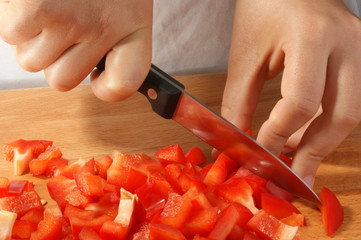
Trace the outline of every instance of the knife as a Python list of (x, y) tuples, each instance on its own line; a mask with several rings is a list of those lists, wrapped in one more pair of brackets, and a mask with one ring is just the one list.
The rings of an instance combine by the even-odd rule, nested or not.
[[(228, 121), (185, 91), (185, 86), (152, 64), (149, 72), (145, 80), (138, 91), (147, 97), (154, 112), (167, 119), (173, 119), (201, 139), (216, 149), (221, 151), (239, 163), (244, 167), (267, 180), (271, 180), (279, 186), (297, 196), (318, 204), (322, 203), (317, 195), (303, 180), (284, 163), (268, 150), (263, 147), (252, 138)], [(96, 66), (100, 70), (104, 70), (105, 64), (105, 58)]]

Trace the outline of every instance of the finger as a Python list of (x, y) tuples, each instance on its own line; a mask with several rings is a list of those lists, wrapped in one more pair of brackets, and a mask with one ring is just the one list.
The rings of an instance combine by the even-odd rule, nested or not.
[(71, 34), (63, 27), (59, 26), (59, 27), (55, 29), (51, 29), (42, 31), (39, 35), (27, 41), (15, 46), (15, 55), (18, 62), (21, 67), (26, 70), (32, 72), (36, 72), (45, 69), (53, 63), (71, 46), (73, 42), (76, 42), (75, 36)]
[(249, 49), (242, 48), (236, 36), (232, 42), (229, 59), (227, 79), (223, 95), (221, 111), (222, 115), (240, 129), (244, 131), (251, 128), (251, 119), (256, 109), (260, 93), (264, 83), (265, 79), (258, 76), (261, 69), (259, 62), (260, 57), (253, 48)]
[(315, 118), (322, 114), (322, 108), (321, 105), (315, 116), (299, 129), (289, 137), (285, 145), (282, 150), (282, 153), (285, 154), (292, 152), (296, 150), (301, 140), (303, 135), (309, 126)]
[(44, 69), (44, 73), (47, 80), (50, 86), (58, 90), (63, 91), (67, 91), (72, 89), (75, 87), (88, 76), (98, 62), (106, 52), (106, 47), (104, 47), (99, 44), (92, 42), (81, 42), (73, 45), (69, 48), (53, 63)]
[(285, 59), (285, 68), (282, 79), (281, 88), (282, 99), (277, 102), (270, 115), (268, 120), (261, 126), (257, 139), (258, 141), (276, 155), (279, 155), (288, 138), (310, 120), (316, 113), (320, 105), (324, 89), (326, 75), (328, 52), (325, 48), (321, 48), (317, 45), (308, 46), (306, 47), (301, 45), (297, 46), (293, 45), (291, 49), (285, 49), (286, 56)]
[(359, 103), (361, 94), (361, 82), (359, 78), (361, 71), (357, 65), (361, 60), (361, 51), (354, 55), (358, 55), (357, 59), (352, 59), (348, 61), (339, 56), (333, 56), (330, 60), (328, 76), (324, 99), (322, 100), (323, 112), (310, 126), (304, 134), (294, 158), (292, 168), (312, 186), (317, 169), (322, 159), (333, 151), (352, 130), (359, 124), (361, 117), (361, 108)]
[(38, 21), (36, 12), (38, 8), (37, 1), (33, 1), (11, 0), (13, 1), (3, 2), (0, 5), (0, 34), (4, 41), (10, 44), (15, 45), (28, 40), (38, 35), (41, 31), (41, 27)]
[(120, 101), (132, 95), (141, 85), (150, 69), (151, 61), (151, 48), (152, 50), (151, 41), (151, 28), (145, 28), (136, 32), (124, 39), (118, 42), (108, 54), (106, 58), (105, 71), (101, 72), (97, 70), (94, 71), (91, 76), (91, 84), (94, 94), (99, 98), (106, 101)]

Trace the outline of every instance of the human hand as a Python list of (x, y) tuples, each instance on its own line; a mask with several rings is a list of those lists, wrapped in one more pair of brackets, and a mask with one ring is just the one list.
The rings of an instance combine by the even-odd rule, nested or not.
[(91, 85), (96, 96), (107, 101), (116, 101), (124, 99), (134, 93), (139, 87), (148, 73), (151, 63), (152, 14), (153, 0), (112, 0), (108, 1), (94, 0), (90, 1), (84, 0), (77, 1), (43, 0), (24, 1), (20, 0), (9, 0), (0, 2), (0, 36), (8, 43), (12, 45), (18, 62), (26, 70), (34, 72), (44, 70), (45, 76), (51, 86), (62, 91), (70, 90), (79, 84), (94, 68), (103, 56), (107, 54), (105, 71), (94, 70), (91, 76)]
[(360, 101), (361, 97), (361, 20), (351, 14), (341, 0), (272, 0), (268, 1), (256, 0), (237, 0), (227, 81), (223, 97), (222, 114), (242, 130), (246, 130), (251, 127), (251, 123), (264, 82), (283, 71), (281, 86), (281, 93), (282, 97), (273, 108), (267, 121), (261, 126), (257, 140), (277, 156), (286, 148), (297, 149), (294, 156), (292, 168), (312, 187), (317, 169), (322, 159), (333, 151), (348, 134), (359, 124), (361, 117)]

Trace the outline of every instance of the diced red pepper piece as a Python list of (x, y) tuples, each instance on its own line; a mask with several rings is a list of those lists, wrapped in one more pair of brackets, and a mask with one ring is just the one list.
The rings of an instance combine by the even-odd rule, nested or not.
[(206, 237), (203, 237), (198, 234), (194, 236), (193, 240), (210, 240)]
[(199, 181), (204, 181), (204, 179), (208, 173), (209, 171), (212, 167), (214, 163), (213, 162), (208, 164), (207, 165), (200, 169), (200, 171), (198, 171), (198, 175), (197, 173), (199, 179), (201, 180)]
[(119, 203), (120, 199), (120, 188), (117, 186), (110, 184), (106, 183), (104, 187), (104, 192), (105, 194), (109, 194), (110, 198), (110, 202), (115, 203)]
[(258, 210), (255, 206), (254, 200), (252, 194), (253, 196), (253, 190), (251, 187), (244, 178), (232, 178), (217, 187), (216, 193), (217, 195), (226, 199), (232, 202), (236, 202), (248, 208), (252, 213), (256, 213)]
[(235, 225), (231, 231), (227, 238), (227, 240), (237, 240), (242, 239), (242, 240), (244, 239), (245, 231), (243, 228), (238, 225)]
[(96, 216), (102, 215), (106, 215), (113, 219), (117, 216), (118, 212), (119, 203), (115, 203), (112, 201), (111, 194), (107, 193), (109, 194), (105, 194), (102, 196), (98, 198), (100, 199), (96, 202), (92, 202), (88, 204), (87, 205), (87, 206), (83, 209), (92, 211)]
[(196, 211), (192, 213), (190, 218), (185, 224), (183, 230), (182, 228), (183, 233), (187, 236), (193, 236), (197, 234), (199, 234), (203, 236), (207, 236), (210, 233), (214, 226), (216, 222), (218, 213), (218, 208), (216, 207), (211, 207), (213, 208), (204, 209), (197, 211)]
[(48, 191), (52, 199), (56, 201), (59, 207), (63, 212), (65, 208), (65, 207), (68, 202), (67, 203), (66, 197), (72, 190), (72, 189), (76, 187), (76, 184), (74, 179), (70, 179), (62, 175), (59, 175), (49, 180), (47, 184)]
[(175, 191), (171, 186), (164, 176), (163, 176), (161, 172), (154, 172), (156, 173), (152, 173), (149, 177), (149, 182), (153, 184), (158, 191), (165, 197), (163, 198), (167, 198), (170, 193), (174, 193)]
[(44, 209), (41, 205), (41, 207), (39, 207), (31, 209), (24, 214), (20, 219), (21, 220), (27, 221), (32, 223), (38, 225), (38, 224), (42, 219), (43, 221), (44, 213)]
[(227, 201), (226, 199), (218, 197), (212, 190), (207, 189), (204, 193), (207, 199), (210, 203), (213, 206), (217, 207), (221, 210), (222, 210), (226, 208), (230, 205), (230, 201)]
[(80, 206), (84, 208), (84, 207), (93, 199), (89, 196), (84, 195), (82, 191), (77, 187), (75, 187), (66, 195), (65, 200), (70, 204), (77, 207)]
[(259, 176), (255, 174), (250, 174), (244, 177), (244, 178), (252, 188), (255, 196), (256, 193), (260, 195), (261, 191), (261, 187), (262, 188), (266, 185), (267, 181)]
[(22, 215), (31, 209), (36, 208), (42, 206), (41, 202), (39, 197), (35, 191), (30, 191), (32, 192), (22, 192), (24, 193), (18, 196), (12, 196), (0, 198), (0, 209), (11, 212), (16, 213), (19, 215)]
[(148, 222), (142, 222), (136, 229), (132, 235), (131, 238), (133, 240), (141, 240), (150, 239), (150, 223)]
[(171, 186), (177, 193), (182, 194), (183, 192), (182, 188), (178, 180), (178, 179), (182, 172), (181, 165), (179, 164), (173, 163), (175, 164), (169, 164), (164, 167), (164, 176)]
[(216, 222), (214, 227), (208, 236), (209, 240), (225, 240), (227, 237), (231, 232), (233, 228), (238, 222), (240, 220), (240, 216), (236, 208), (233, 204), (230, 204), (227, 208), (222, 211), (221, 212)]
[[(156, 160), (143, 153), (137, 153), (133, 154), (128, 154), (120, 155), (121, 157), (121, 164), (127, 166), (131, 166), (147, 175), (154, 172), (158, 172), (162, 170), (161, 164)], [(117, 156), (118, 155), (113, 153), (113, 157)]]
[(278, 186), (274, 183), (271, 181), (267, 181), (266, 185), (265, 186), (266, 188), (271, 194), (283, 199), (289, 202), (293, 202), (295, 198), (294, 195), (289, 192)]
[(63, 223), (62, 218), (60, 214), (59, 215), (55, 212), (48, 209), (47, 208), (44, 212), (44, 219), (39, 223), (38, 228), (36, 231), (31, 234), (31, 240), (47, 240), (52, 239), (56, 240), (61, 238), (62, 233), (62, 229)]
[(65, 176), (70, 179), (74, 179), (74, 177), (75, 175), (80, 173), (81, 172), (88, 172), (92, 174), (95, 174), (95, 161), (93, 158), (87, 161), (86, 160), (80, 159), (74, 162), (69, 165), (64, 167), (62, 170), (61, 175)]
[(102, 239), (97, 232), (92, 229), (88, 227), (83, 227), (79, 234), (79, 240), (102, 240)]
[(195, 187), (191, 188), (184, 194), (184, 196), (189, 198), (190, 199), (192, 204), (192, 208), (195, 210), (202, 210), (212, 208), (212, 206), (211, 204), (204, 193), (205, 192), (200, 191)]
[(86, 196), (100, 196), (104, 194), (104, 187), (106, 183), (104, 179), (99, 176), (92, 174), (88, 172), (79, 172), (81, 173), (75, 175), (75, 181), (77, 186), (82, 193)]
[(279, 220), (271, 215), (267, 214), (264, 210), (261, 210), (256, 213), (248, 223), (248, 228), (264, 239), (268, 240), (289, 239), (293, 239), (296, 234), (298, 230), (298, 227), (289, 226), (283, 223)]
[(45, 175), (48, 177), (54, 177), (61, 174), (63, 170), (67, 165), (68, 167), (68, 160), (63, 158), (59, 158), (57, 159), (53, 159), (48, 162), (48, 166)]
[(334, 193), (327, 188), (323, 187), (319, 196), (322, 203), (323, 204), (319, 207), (321, 211), (322, 217), (322, 221), (327, 235), (331, 237), (335, 234), (335, 233), (343, 223), (344, 215), (343, 209), (339, 201)]
[(197, 165), (205, 163), (207, 160), (202, 150), (198, 147), (192, 147), (185, 155), (185, 156), (189, 162), (193, 165)]
[(151, 182), (148, 182), (136, 190), (135, 192), (140, 202), (144, 208), (146, 212), (146, 218), (149, 219), (159, 212), (162, 211), (165, 205), (166, 200), (168, 196), (159, 190), (155, 184)]
[(4, 177), (0, 177), (0, 197), (2, 197), (6, 195), (7, 195), (10, 183), (10, 180), (8, 178)]
[(111, 165), (113, 161), (111, 157), (109, 156), (105, 156), (105, 157), (95, 160), (95, 166), (97, 171), (97, 175), (105, 179), (107, 179), (107, 171), (108, 169)]
[(129, 228), (128, 230), (128, 226), (125, 227), (121, 224), (116, 223), (112, 221), (106, 221), (102, 226), (100, 230), (100, 235), (103, 240), (115, 240), (113, 239), (121, 240), (125, 240), (128, 234)]
[(180, 229), (181, 229), (189, 217), (192, 210), (192, 207), (191, 200), (185, 196), (182, 196), (178, 194), (174, 193), (170, 193), (168, 199), (162, 212), (160, 215), (159, 219), (160, 223), (166, 224), (173, 227)]
[(210, 170), (208, 172), (203, 181), (208, 187), (214, 187), (224, 182), (226, 179), (229, 173), (233, 171), (239, 167), (238, 163), (237, 163), (226, 155), (222, 153), (217, 157), (217, 158)]
[(280, 219), (282, 222), (290, 226), (305, 226), (306, 224), (306, 222), (303, 214), (298, 214), (293, 212), (293, 213), (285, 218)]
[(263, 240), (260, 238), (254, 233), (247, 230), (246, 229), (243, 237), (243, 240)]
[(155, 240), (186, 240), (186, 238), (180, 230), (171, 226), (165, 224), (153, 223), (152, 223), (150, 227), (150, 239)]
[(237, 210), (240, 216), (240, 218), (237, 224), (240, 226), (245, 227), (249, 220), (253, 217), (253, 213), (246, 207), (242, 205), (235, 202), (232, 203)]
[(45, 174), (48, 168), (48, 163), (53, 159), (57, 159), (61, 158), (62, 154), (62, 153), (58, 147), (49, 147), (36, 158), (32, 159), (29, 163), (30, 173), (37, 176)]
[(141, 170), (135, 166), (139, 166), (143, 158), (143, 155), (136, 154), (130, 155), (124, 155), (119, 152), (115, 152), (113, 155), (113, 161), (111, 167), (107, 171), (107, 182), (111, 184), (116, 185), (125, 189), (130, 192), (134, 193), (135, 189), (141, 186), (148, 180), (148, 176), (145, 169)]
[(33, 232), (37, 230), (38, 225), (28, 221), (24, 220), (16, 220), (13, 227), (12, 232), (12, 238), (29, 239), (32, 233)]
[(182, 172), (182, 173), (191, 175), (192, 176), (196, 176), (196, 173), (195, 166), (193, 166), (190, 162), (186, 162), (183, 167)]
[(241, 166), (242, 167), (239, 167), (237, 171), (231, 176), (229, 177), (234, 177), (243, 178), (249, 175), (253, 174), (253, 172), (252, 172), (248, 169), (245, 168)]
[(124, 185), (120, 186), (122, 187), (126, 190), (130, 192), (134, 193), (136, 189), (140, 187), (146, 183), (148, 179), (148, 176), (142, 172), (136, 169), (131, 167), (130, 169), (129, 167), (129, 171), (126, 177), (126, 182), (125, 180)]
[(291, 203), (285, 200), (271, 194), (265, 193), (264, 192), (261, 196), (261, 206), (264, 211), (269, 214), (280, 220), (289, 216), (293, 214), (291, 213), (301, 214), (299, 210)]
[(201, 191), (202, 190), (206, 188), (205, 184), (201, 181), (196, 176), (182, 172), (178, 178), (179, 185), (180, 185), (183, 192), (187, 192), (190, 188), (194, 188), (194, 187)]
[(14, 162), (15, 175), (20, 175), (24, 173), (29, 167), (29, 162), (34, 158), (38, 157), (39, 154), (45, 151), (48, 146), (52, 146), (52, 141), (40, 140), (26, 140), (21, 139), (5, 144), (3, 148), (4, 155), (6, 160)]
[(176, 145), (171, 145), (164, 147), (157, 151), (154, 157), (160, 160), (162, 160), (171, 163), (176, 163), (185, 164), (186, 162), (186, 158), (183, 151), (179, 145), (175, 144)]
[(18, 196), (22, 194), (26, 188), (28, 184), (28, 181), (26, 180), (12, 180), (9, 185), (8, 192), (8, 196)]
[(106, 214), (98, 214), (96, 211), (83, 209), (81, 208), (75, 207), (69, 204), (67, 204), (65, 208), (64, 215), (65, 218), (69, 219), (69, 220), (73, 234), (77, 238), (80, 232), (83, 227), (88, 227), (92, 229), (97, 232), (99, 232), (104, 223), (108, 221), (112, 221), (114, 219)]

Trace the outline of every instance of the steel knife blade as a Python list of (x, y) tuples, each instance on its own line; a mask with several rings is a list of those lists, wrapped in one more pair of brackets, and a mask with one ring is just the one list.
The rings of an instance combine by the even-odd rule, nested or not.
[(138, 91), (146, 96), (151, 105), (154, 112), (167, 119), (173, 119), (187, 129), (207, 143), (216, 149), (220, 150), (233, 159), (237, 161), (244, 167), (267, 180), (271, 180), (281, 187), (297, 196), (318, 204), (322, 203), (315, 192), (294, 172), (283, 162), (268, 150), (262, 146), (252, 138), (231, 123), (199, 101), (187, 92), (182, 84), (152, 64), (149, 72), (145, 80)]

